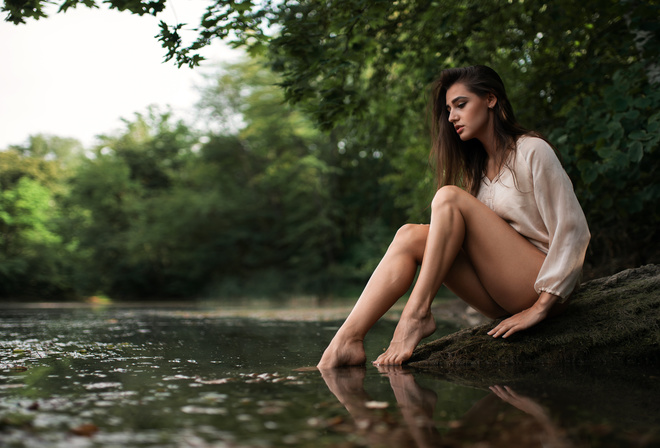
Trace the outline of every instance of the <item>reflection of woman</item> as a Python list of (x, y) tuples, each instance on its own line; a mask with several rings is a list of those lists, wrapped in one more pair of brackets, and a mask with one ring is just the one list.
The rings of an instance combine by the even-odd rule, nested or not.
[[(385, 446), (404, 446), (431, 447), (439, 445), (440, 435), (434, 423), (433, 418), (437, 397), (433, 391), (419, 387), (412, 374), (403, 370), (405, 368), (391, 366), (378, 368), (381, 374), (388, 377), (398, 405), (404, 420), (405, 425), (396, 424), (391, 415), (375, 411), (372, 405), (380, 403), (371, 401), (364, 388), (365, 366), (336, 369), (322, 369), (321, 374), (329, 389), (344, 406), (354, 419), (353, 431), (362, 429), (370, 445)], [(387, 422), (387, 426), (378, 425)]]
[(382, 365), (395, 365), (406, 362), (421, 339), (433, 333), (436, 327), (430, 309), (433, 298), (443, 283), (471, 306), (490, 318), (510, 316), (488, 333), (495, 337), (506, 337), (537, 324), (550, 314), (561, 310), (577, 284), (590, 235), (584, 215), (574, 194), (570, 181), (549, 144), (517, 123), (500, 77), (490, 67), (474, 66), (468, 68), (444, 70), (433, 88), (433, 153), (437, 163), (439, 188), (432, 202), (430, 225), (405, 225), (399, 230), (352, 311), (323, 354), (318, 368), (363, 364), (366, 360), (362, 341), (370, 328), (409, 288), (420, 265), (419, 277), (403, 311), (389, 347), (374, 363)]
[[(532, 398), (517, 394), (510, 386), (490, 386), (492, 393), (481, 399), (459, 420), (450, 423), (451, 430), (440, 433), (433, 418), (438, 397), (432, 390), (421, 387), (416, 381), (412, 373), (399, 366), (378, 366), (379, 373), (388, 377), (404, 422), (400, 425), (392, 425), (393, 419), (369, 408), (370, 399), (364, 389), (365, 367), (357, 367), (338, 369), (322, 369), (321, 374), (329, 389), (344, 406), (354, 419), (353, 433), (360, 430), (369, 442), (381, 446), (412, 446), (423, 447), (446, 446), (474, 446), (482, 444), (489, 446), (535, 446), (565, 448), (571, 446), (562, 429), (556, 426), (547, 411)], [(386, 430), (374, 431), (375, 426), (385, 421), (390, 422)], [(507, 403), (523, 412), (519, 412), (503, 404)]]

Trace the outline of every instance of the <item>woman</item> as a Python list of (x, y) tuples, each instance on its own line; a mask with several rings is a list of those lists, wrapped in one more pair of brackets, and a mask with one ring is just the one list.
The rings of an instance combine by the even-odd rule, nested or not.
[(405, 225), (398, 232), (353, 309), (325, 351), (318, 365), (320, 369), (346, 365), (364, 364), (366, 359), (362, 341), (370, 328), (409, 288), (420, 265), (419, 276), (401, 316), (388, 349), (373, 362), (377, 365), (399, 365), (408, 360), (419, 341), (432, 334), (436, 327), (430, 309), (433, 298), (443, 283), (458, 296), (478, 311), (493, 319), (509, 316), (487, 334), (496, 337), (506, 337), (537, 324), (551, 314), (561, 310), (577, 285), (590, 236), (585, 217), (576, 198), (570, 181), (549, 143), (517, 124), (502, 81), (495, 71), (484, 65), (444, 70), (432, 90), (432, 122), (433, 153), (437, 163), (439, 188), (431, 204), (431, 220), (429, 225)]

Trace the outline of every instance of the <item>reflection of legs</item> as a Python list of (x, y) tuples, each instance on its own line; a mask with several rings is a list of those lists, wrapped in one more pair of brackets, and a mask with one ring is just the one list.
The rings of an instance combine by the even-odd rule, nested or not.
[[(544, 408), (531, 398), (519, 395), (509, 387), (494, 386), (489, 388), (493, 393), (488, 395), (475, 404), (461, 419), (460, 423), (451, 431), (444, 436), (449, 441), (455, 440), (457, 444), (479, 445), (483, 441), (488, 441), (489, 446), (509, 446), (569, 448), (571, 444), (565, 439), (562, 429), (556, 426)], [(519, 412), (504, 403), (511, 405), (524, 412)]]
[(539, 424), (543, 430), (543, 434), (541, 434), (543, 446), (562, 447), (569, 446), (563, 439), (560, 431), (555, 425), (548, 413), (542, 406), (531, 398), (517, 394), (513, 389), (507, 386), (502, 387), (497, 385), (489, 388), (499, 398), (533, 417)]
[(444, 187), (437, 192), (432, 204), (432, 216), (419, 277), (400, 319), (389, 347), (374, 363), (382, 365), (399, 365), (408, 359), (421, 339), (431, 334), (435, 327), (430, 310), (431, 304), (439, 288), (446, 279), (448, 286), (462, 298), (489, 317), (497, 317), (510, 313), (515, 313), (531, 306), (538, 296), (532, 287), (545, 256), (502, 219), (471, 195), (455, 187)]
[(354, 418), (362, 418), (369, 417), (371, 412), (364, 404), (370, 400), (363, 386), (366, 371), (364, 366), (356, 366), (352, 367), (346, 367), (339, 369), (320, 369), (321, 375), (330, 391), (331, 391)]
[(417, 447), (428, 447), (437, 446), (440, 436), (434, 423), (433, 416), (438, 396), (431, 390), (421, 388), (416, 382), (411, 372), (404, 371), (402, 367), (389, 366), (387, 367), (379, 367), (378, 370), (389, 378), (391, 386), (400, 409)]
[[(382, 408), (378, 402), (371, 402), (363, 384), (367, 367), (361, 366), (325, 369), (319, 369), (329, 389), (353, 417), (354, 425), (344, 425), (344, 430), (349, 430), (351, 434), (365, 436), (365, 446), (413, 446), (409, 432), (405, 426), (396, 423), (389, 414), (381, 410)], [(384, 407), (388, 407), (386, 402)]]
[(417, 225), (405, 225), (399, 230), (383, 258), (377, 267), (352, 311), (325, 351), (317, 367), (328, 368), (343, 365), (355, 365), (364, 363), (366, 358), (362, 342), (367, 332), (384, 313), (391, 308), (394, 304), (409, 288), (413, 281), (418, 266), (422, 260), (429, 226)]

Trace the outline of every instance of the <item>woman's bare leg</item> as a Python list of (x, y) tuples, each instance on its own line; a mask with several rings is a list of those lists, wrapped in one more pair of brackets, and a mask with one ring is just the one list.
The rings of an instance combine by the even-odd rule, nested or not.
[(429, 335), (435, 327), (430, 310), (431, 304), (438, 290), (444, 281), (465, 300), (490, 317), (498, 317), (507, 313), (516, 313), (531, 306), (538, 297), (533, 286), (545, 256), (508, 224), (475, 198), (457, 187), (444, 187), (437, 192), (432, 204), (432, 216), (423, 261), (417, 282), (405, 307), (389, 347), (374, 363), (380, 365), (399, 365), (408, 359), (421, 339)]
[(357, 365), (366, 363), (366, 357), (363, 346), (363, 340), (368, 331), (385, 312), (390, 309), (402, 295), (406, 293), (413, 281), (418, 266), (422, 261), (429, 226), (407, 224), (399, 230), (383, 258), (372, 275), (363, 292), (349, 315), (325, 351), (318, 365), (320, 369), (329, 368), (345, 365)]

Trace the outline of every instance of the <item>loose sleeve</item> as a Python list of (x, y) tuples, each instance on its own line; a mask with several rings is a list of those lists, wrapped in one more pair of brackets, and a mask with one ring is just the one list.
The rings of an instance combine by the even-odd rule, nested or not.
[(572, 184), (552, 148), (543, 139), (531, 138), (525, 144), (532, 144), (533, 148), (527, 153), (529, 166), (532, 174), (534, 196), (542, 219), (547, 229), (549, 237), (549, 246), (546, 258), (541, 268), (534, 286), (537, 293), (546, 292), (559, 296), (562, 302), (568, 298), (579, 282), (590, 235), (585, 215), (575, 195)]

